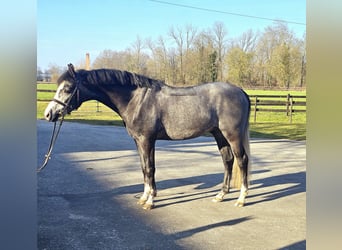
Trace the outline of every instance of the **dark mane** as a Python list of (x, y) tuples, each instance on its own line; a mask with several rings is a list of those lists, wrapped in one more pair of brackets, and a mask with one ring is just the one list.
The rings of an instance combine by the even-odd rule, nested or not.
[[(97, 69), (95, 70), (80, 70), (76, 71), (76, 76), (82, 84), (105, 85), (129, 85), (139, 87), (146, 87), (150, 88), (155, 87), (160, 87), (165, 84), (161, 81), (149, 78), (145, 76), (137, 74), (119, 70), (113, 69)], [(72, 81), (73, 80), (68, 71), (62, 74), (58, 80), (58, 84), (65, 80)]]

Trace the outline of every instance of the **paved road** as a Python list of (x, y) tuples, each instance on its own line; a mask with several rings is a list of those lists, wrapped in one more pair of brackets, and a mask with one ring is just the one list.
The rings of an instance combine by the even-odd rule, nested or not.
[[(251, 140), (252, 162), (252, 180), (246, 206), (242, 208), (233, 207), (239, 193), (233, 190), (222, 203), (214, 203), (210, 201), (220, 189), (223, 176), (223, 166), (213, 138), (203, 137), (185, 141), (158, 141), (156, 152), (156, 178), (158, 190), (155, 209), (148, 211), (143, 210), (136, 203), (143, 189), (139, 160), (133, 141), (127, 134), (124, 128), (109, 126), (97, 126), (64, 122), (49, 164), (38, 176), (38, 249), (45, 249), (213, 249), (306, 249), (306, 166), (305, 143), (285, 140)], [(38, 162), (42, 161), (47, 149), (53, 125), (44, 121), (37, 121), (38, 149)]]

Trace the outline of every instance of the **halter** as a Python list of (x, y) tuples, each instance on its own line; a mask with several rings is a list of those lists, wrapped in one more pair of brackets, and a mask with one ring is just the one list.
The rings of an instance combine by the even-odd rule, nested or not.
[[(65, 111), (69, 106), (71, 101), (75, 94), (77, 94), (77, 104), (79, 104), (79, 82), (77, 78), (76, 77), (74, 67), (72, 64), (68, 64), (68, 71), (70, 75), (76, 84), (76, 85), (71, 95), (66, 102), (64, 102), (55, 98), (54, 98), (51, 100), (63, 106), (64, 107), (62, 111), (63, 115), (65, 112)], [(64, 118), (64, 117), (65, 116), (61, 117)]]
[[(65, 114), (65, 112), (68, 107), (73, 107), (69, 105), (71, 104), (70, 103), (75, 94), (76, 94), (76, 99), (77, 103), (76, 107), (80, 102), (79, 93), (78, 81), (73, 77), (76, 83), (75, 89), (73, 91), (69, 98), (68, 98), (66, 102), (64, 102), (55, 98), (54, 98), (51, 100), (63, 106), (63, 108), (61, 112), (63, 114)], [(64, 115), (61, 117), (64, 118)]]
[(48, 151), (45, 155), (45, 159), (43, 163), (37, 170), (37, 172), (40, 172), (47, 164), (49, 159), (51, 159), (51, 155), (53, 147), (55, 143), (63, 122), (68, 107), (70, 107), (70, 103), (74, 95), (77, 94), (77, 106), (80, 102), (79, 95), (79, 82), (76, 77), (74, 67), (71, 63), (69, 64), (68, 65), (68, 71), (71, 76), (76, 84), (75, 88), (72, 93), (71, 95), (66, 102), (61, 101), (55, 98), (51, 100), (63, 106), (63, 108), (61, 112), (61, 117), (59, 125), (57, 131), (56, 130), (56, 125), (57, 121), (55, 121)]

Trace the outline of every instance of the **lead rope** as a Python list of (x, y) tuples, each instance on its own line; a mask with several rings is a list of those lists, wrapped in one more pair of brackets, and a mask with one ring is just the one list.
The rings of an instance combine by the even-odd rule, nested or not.
[(45, 158), (43, 163), (37, 170), (37, 172), (40, 172), (46, 166), (48, 162), (51, 157), (52, 150), (56, 141), (58, 135), (60, 131), (62, 124), (64, 120), (64, 116), (66, 116), (63, 114), (61, 119), (56, 133), (55, 134), (57, 121), (55, 122), (54, 123), (53, 131), (52, 134), (49, 147), (47, 153), (45, 154)]
[[(75, 88), (67, 103), (66, 102), (65, 106), (62, 111), (62, 116), (56, 133), (55, 134), (56, 129), (56, 125), (57, 121), (55, 122), (54, 123), (53, 131), (52, 134), (49, 147), (47, 153), (45, 154), (45, 158), (43, 164), (35, 171), (39, 172), (46, 167), (46, 166), (48, 162), (51, 157), (52, 150), (53, 148), (61, 128), (66, 112), (65, 112), (67, 107), (68, 107), (70, 102), (72, 98), (75, 94), (77, 91), (77, 99), (79, 99), (79, 94), (77, 81), (76, 83), (76, 87)], [(68, 70), (73, 79), (76, 81), (74, 66), (72, 64), (68, 64)]]

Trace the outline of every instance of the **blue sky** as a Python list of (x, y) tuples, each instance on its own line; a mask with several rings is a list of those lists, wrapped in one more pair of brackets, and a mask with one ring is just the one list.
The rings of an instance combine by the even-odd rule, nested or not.
[[(143, 39), (150, 37), (154, 40), (161, 36), (166, 37), (168, 31), (171, 26), (180, 27), (191, 24), (200, 30), (211, 28), (216, 21), (223, 22), (228, 31), (227, 38), (235, 38), (249, 29), (262, 32), (265, 27), (272, 25), (273, 21), (256, 18), (252, 18), (227, 14), (232, 13), (274, 19), (279, 19), (306, 24), (306, 0), (300, 0), (234, 0), (167, 0), (163, 1), (137, 0), (62, 0), (55, 1), (47, 0), (37, 0), (37, 66), (46, 69), (50, 63), (64, 66), (71, 62), (77, 64), (84, 60), (86, 52), (90, 53), (90, 57), (93, 61), (99, 53), (105, 49), (124, 50), (130, 46), (136, 39), (138, 35)], [(288, 23), (288, 27), (300, 38), (305, 34), (305, 25)], [(191, 6), (197, 8), (187, 8), (160, 2)], [(215, 11), (206, 11), (201, 9), (217, 10)]]

